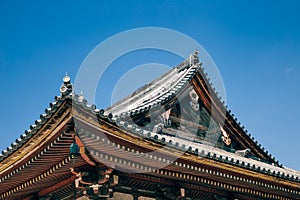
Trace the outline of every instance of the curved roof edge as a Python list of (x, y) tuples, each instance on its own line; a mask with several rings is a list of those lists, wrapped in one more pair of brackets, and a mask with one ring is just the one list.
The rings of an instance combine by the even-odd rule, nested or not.
[[(168, 72), (184, 72), (181, 78), (175, 86), (181, 86), (179, 87), (174, 87), (166, 92), (163, 97), (165, 98), (157, 99), (151, 104), (143, 107), (139, 107), (123, 112), (116, 112), (117, 114), (108, 111), (113, 109), (109, 108), (107, 110), (101, 109), (97, 109), (95, 105), (88, 105), (88, 101), (81, 95), (75, 94), (69, 76), (64, 76), (64, 81), (60, 89), (61, 96), (55, 96), (55, 101), (50, 103), (49, 108), (45, 108), (45, 113), (41, 114), (39, 119), (35, 120), (34, 124), (30, 125), (30, 128), (20, 135), (20, 138), (17, 139), (0, 154), (0, 162), (2, 161), (13, 153), (29, 140), (47, 121), (55, 112), (62, 103), (68, 99), (79, 105), (83, 106), (86, 110), (95, 114), (102, 119), (118, 124), (136, 134), (142, 134), (142, 131), (133, 127), (125, 127), (125, 126), (120, 117), (124, 115), (135, 115), (148, 109), (156, 105), (160, 105), (171, 99), (190, 79), (194, 77), (199, 70), (204, 74), (204, 70), (199, 62), (193, 63), (193, 65), (186, 60), (185, 61)], [(203, 155), (209, 158), (225, 162), (264, 173), (300, 182), (300, 172), (297, 177), (296, 175), (299, 171), (286, 169), (292, 173), (290, 174), (286, 174), (279, 169), (276, 171), (265, 168), (261, 168), (256, 165), (246, 165), (243, 160), (227, 157), (220, 156), (213, 152), (205, 152), (197, 150), (197, 148), (192, 146), (183, 146), (175, 143), (174, 147), (199, 155)], [(270, 154), (253, 138), (235, 117), (227, 107), (225, 103), (217, 93), (212, 84), (206, 76), (203, 76), (207, 81), (215, 93), (214, 94), (219, 102), (225, 107), (227, 112), (232, 118), (242, 131), (243, 130), (250, 139), (264, 152), (271, 157), (272, 155)], [(150, 132), (145, 134), (149, 139), (161, 143), (165, 143), (167, 136), (163, 137), (155, 133)], [(278, 162), (273, 156), (274, 162)]]

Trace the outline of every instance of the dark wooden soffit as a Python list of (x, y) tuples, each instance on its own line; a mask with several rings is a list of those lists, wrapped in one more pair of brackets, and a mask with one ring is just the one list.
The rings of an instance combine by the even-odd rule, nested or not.
[[(38, 175), (36, 175), (25, 181), (21, 183), (16, 185), (10, 189), (0, 194), (0, 199), (24, 199), (28, 197), (34, 197), (39, 198), (48, 194), (53, 193), (56, 191), (62, 189), (59, 186), (67, 181), (70, 183), (77, 178), (73, 173), (72, 175), (70, 168), (75, 168), (84, 166), (88, 165), (83, 158), (79, 156), (75, 160), (70, 157), (67, 157), (58, 162), (53, 163), (50, 168), (49, 168)], [(36, 169), (30, 171), (34, 173), (34, 170), (39, 171)]]

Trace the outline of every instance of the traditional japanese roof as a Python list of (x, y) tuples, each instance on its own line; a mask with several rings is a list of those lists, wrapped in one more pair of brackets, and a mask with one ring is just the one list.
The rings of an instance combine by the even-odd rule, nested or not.
[[(97, 109), (95, 105), (89, 105), (82, 95), (75, 94), (69, 77), (66, 76), (60, 90), (62, 94), (55, 99), (35, 123), (0, 155), (0, 199), (21, 199), (34, 194), (41, 196), (50, 193), (59, 197), (67, 197), (75, 186), (71, 184), (76, 178), (69, 168), (76, 168), (102, 165), (102, 161), (117, 168), (135, 171), (140, 170), (146, 174), (137, 175), (118, 172), (123, 177), (131, 177), (133, 181), (123, 180), (123, 186), (116, 186), (115, 191), (128, 191), (130, 187), (143, 188), (142, 184), (147, 188), (154, 187), (156, 182), (163, 182), (170, 187), (174, 187), (172, 180), (183, 181), (182, 185), (194, 192), (196, 196), (202, 197), (209, 194), (195, 192), (200, 189), (207, 191), (205, 185), (209, 185), (211, 197), (219, 191), (216, 187), (226, 191), (233, 191), (242, 199), (250, 195), (248, 199), (263, 198), (288, 199), (297, 199), (300, 195), (300, 172), (282, 166), (250, 135), (227, 108), (215, 91), (198, 59), (197, 51), (186, 60), (163, 75), (107, 109)], [(75, 140), (83, 149), (75, 164), (69, 154), (69, 147)], [(209, 137), (218, 132), (216, 143), (211, 143), (202, 135)], [(186, 114), (201, 115), (201, 122), (191, 120)], [(156, 163), (165, 163), (165, 167), (161, 169), (157, 167)], [(207, 123), (207, 118), (211, 118), (212, 128)], [(202, 186), (196, 186), (194, 182), (201, 182)], [(62, 185), (66, 186), (60, 190), (56, 188)], [(191, 132), (191, 127), (197, 131)], [(225, 136), (228, 140), (223, 140)]]
[[(205, 105), (209, 112), (212, 112), (213, 107), (217, 107), (217, 111), (222, 110), (214, 115), (225, 115), (220, 117), (226, 120), (224, 125), (231, 136), (235, 137), (241, 145), (243, 149), (249, 148), (258, 158), (264, 161), (275, 165), (279, 165), (278, 161), (270, 154), (249, 134), (247, 132), (241, 124), (227, 108), (218, 96), (215, 90), (207, 77), (207, 75), (199, 62), (197, 50), (193, 55), (182, 63), (169, 71), (157, 79), (139, 89), (132, 94), (105, 110), (102, 115), (105, 117), (110, 117), (120, 125), (123, 126), (128, 126), (128, 117), (139, 120), (144, 113), (148, 114), (151, 109), (153, 110), (157, 109), (162, 112), (171, 107), (180, 96), (180, 95), (188, 90), (189, 93), (192, 87), (193, 88), (199, 96), (202, 96)], [(125, 128), (131, 128), (136, 129), (138, 125), (132, 124), (133, 125)], [(201, 95), (202, 91), (206, 92)]]

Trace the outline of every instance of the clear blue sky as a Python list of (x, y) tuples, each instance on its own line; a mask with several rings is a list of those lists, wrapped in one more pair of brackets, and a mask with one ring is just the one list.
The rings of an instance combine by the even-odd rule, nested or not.
[[(300, 1), (260, 1), (239, 1), (141, 1), (16, 1), (0, 0), (0, 81), (1, 93), (0, 108), (1, 138), (0, 147), (1, 151), (7, 147), (34, 122), (58, 93), (62, 78), (66, 71), (74, 78), (79, 67), (86, 56), (98, 43), (115, 34), (129, 29), (148, 26), (164, 27), (179, 31), (197, 40), (209, 53), (217, 65), (223, 78), (227, 94), (227, 104), (238, 119), (255, 138), (284, 165), (300, 170), (300, 161), (299, 157), (300, 147), (300, 116), (300, 89), (299, 85), (300, 77)], [(154, 57), (148, 56), (147, 62), (152, 60), (157, 61)], [(175, 60), (166, 60), (167, 63), (176, 64)]]

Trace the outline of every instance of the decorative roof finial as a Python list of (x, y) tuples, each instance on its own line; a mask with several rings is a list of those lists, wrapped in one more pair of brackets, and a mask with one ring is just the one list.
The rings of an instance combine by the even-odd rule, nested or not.
[(199, 57), (198, 53), (199, 55), (199, 50), (197, 50), (193, 53), (192, 58), (192, 64), (197, 65), (199, 62)]
[(64, 96), (69, 95), (71, 92), (72, 94), (73, 88), (73, 87), (70, 81), (70, 76), (67, 75), (67, 72), (66, 74), (63, 78), (63, 83), (60, 88), (60, 91), (63, 97)]
[(67, 71), (66, 74), (63, 78), (63, 82), (66, 84), (70, 83), (70, 78), (67, 74)]
[(189, 60), (189, 64), (190, 66), (195, 65), (199, 65), (199, 58), (198, 53), (199, 55), (199, 50), (197, 50), (192, 54), (190, 54)]
[(78, 102), (83, 102), (84, 98), (83, 92), (81, 90), (79, 97), (78, 98)]

